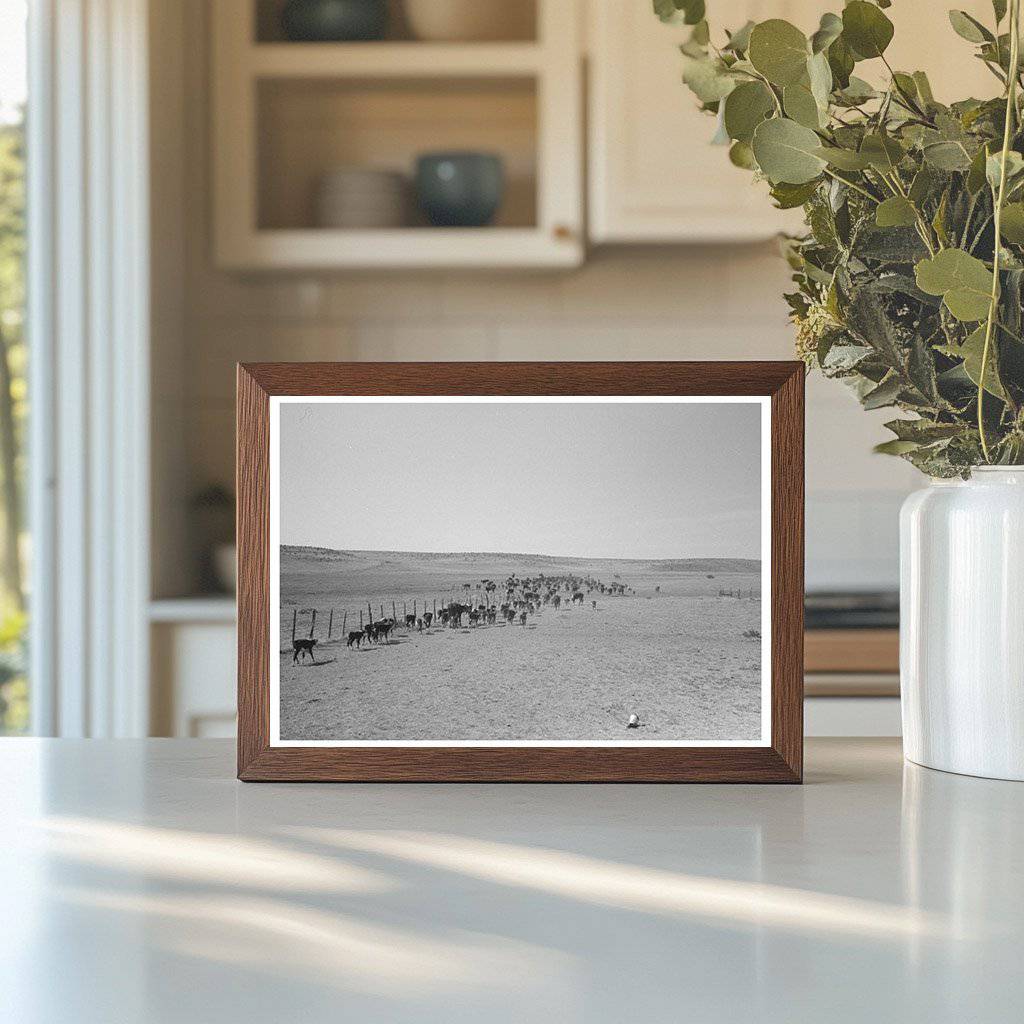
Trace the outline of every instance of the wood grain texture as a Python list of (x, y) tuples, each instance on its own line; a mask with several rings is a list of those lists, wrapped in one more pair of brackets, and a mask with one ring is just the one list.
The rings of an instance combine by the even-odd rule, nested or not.
[[(803, 615), (803, 430), (804, 368), (799, 362), (692, 362), (560, 363), (309, 363), (241, 364), (238, 369), (238, 453), (237, 457), (239, 576), (238, 595), (238, 778), (247, 781), (717, 782), (800, 782), (802, 777)], [(271, 747), (269, 741), (269, 396), (274, 395), (347, 395), (766, 395), (772, 398), (772, 639), (772, 734), (770, 747)]]

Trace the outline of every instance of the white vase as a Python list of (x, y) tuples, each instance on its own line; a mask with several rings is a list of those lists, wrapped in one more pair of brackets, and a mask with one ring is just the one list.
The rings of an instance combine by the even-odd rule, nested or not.
[(1024, 467), (985, 467), (975, 469), (970, 480), (936, 481), (907, 498), (901, 513), (901, 605), (900, 658), (904, 753), (909, 760), (928, 767), (963, 774), (1024, 781)]

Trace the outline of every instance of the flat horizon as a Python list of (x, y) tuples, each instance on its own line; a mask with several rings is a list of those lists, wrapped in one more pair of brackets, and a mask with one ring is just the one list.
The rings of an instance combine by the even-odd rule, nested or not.
[(525, 559), (536, 558), (566, 561), (637, 562), (701, 562), (720, 561), (754, 563), (761, 564), (761, 559), (742, 556), (708, 555), (702, 556), (650, 557), (638, 556), (587, 556), (551, 554), (539, 552), (487, 551), (468, 551), (347, 548), (337, 548), (313, 544), (281, 543), (280, 549), (290, 551), (315, 551), (339, 554), (393, 555), (423, 555), (453, 557), (495, 557)]

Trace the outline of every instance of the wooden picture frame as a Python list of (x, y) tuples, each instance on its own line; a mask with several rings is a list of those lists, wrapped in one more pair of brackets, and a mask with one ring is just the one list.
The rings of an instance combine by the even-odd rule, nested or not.
[[(237, 373), (238, 699), (238, 778), (245, 781), (367, 781), (800, 782), (802, 777), (803, 653), (804, 366), (796, 361), (752, 362), (435, 363), (293, 363), (239, 364)], [(757, 746), (358, 746), (276, 746), (270, 740), (271, 593), (270, 588), (270, 403), (273, 396), (764, 396), (770, 409), (770, 645), (770, 742)]]

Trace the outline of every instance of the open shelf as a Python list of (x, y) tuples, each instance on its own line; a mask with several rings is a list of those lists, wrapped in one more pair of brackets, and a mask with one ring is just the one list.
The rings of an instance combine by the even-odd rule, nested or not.
[[(409, 197), (406, 229), (431, 230), (412, 197), (416, 157), (429, 151), (479, 150), (500, 155), (505, 173), (504, 196), (491, 227), (467, 229), (463, 235), (513, 228), (535, 228), (537, 223), (536, 95), (533, 79), (420, 80), (404, 79), (274, 79), (258, 83), (257, 114), (258, 153), (257, 175), (259, 231), (329, 230), (335, 235), (347, 233), (317, 225), (313, 200), (323, 176), (338, 167), (362, 166), (399, 172), (405, 179)], [(354, 231), (353, 244), (374, 247), (379, 231)], [(454, 231), (445, 228), (442, 235), (454, 242)]]

